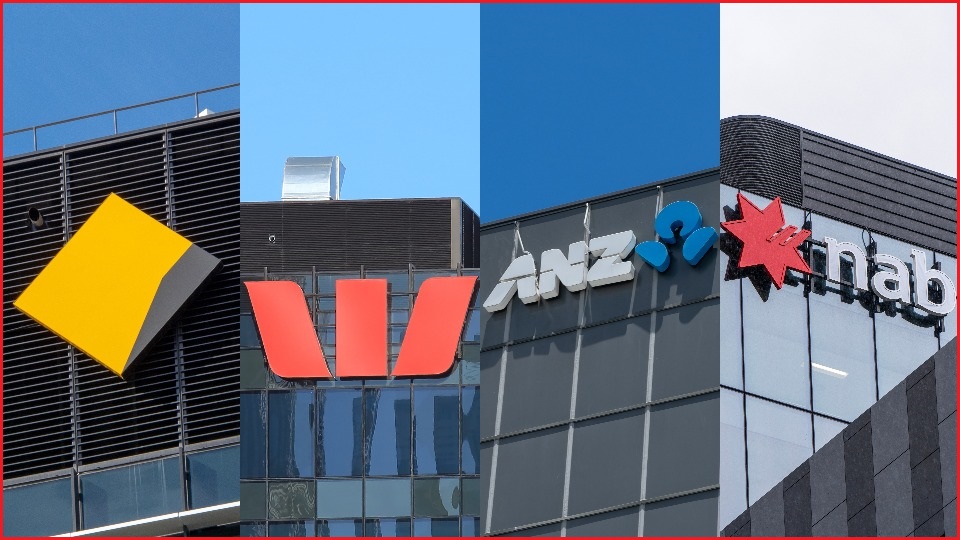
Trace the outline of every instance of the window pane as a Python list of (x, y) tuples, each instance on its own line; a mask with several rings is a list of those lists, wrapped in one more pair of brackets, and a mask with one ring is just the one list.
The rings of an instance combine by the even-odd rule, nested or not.
[(240, 450), (239, 446), (232, 446), (193, 454), (186, 456), (189, 473), (189, 508), (194, 509), (222, 504), (239, 500), (239, 482)]
[(81, 475), (80, 482), (83, 495), (83, 525), (85, 529), (93, 528), (181, 511), (180, 466), (179, 458), (175, 457), (105, 471)]
[(363, 463), (362, 446), (362, 394), (360, 388), (354, 389), (330, 389), (320, 390), (318, 394), (319, 432), (318, 457), (318, 476), (361, 476)]
[(403, 294), (401, 295), (392, 295), (388, 297), (389, 306), (388, 304), (389, 309), (394, 310), (408, 310), (410, 306), (410, 298), (408, 294)]
[(388, 283), (388, 293), (402, 293), (409, 292), (410, 289), (408, 272), (398, 273), (367, 272), (365, 277), (368, 279), (386, 279)]
[(719, 494), (719, 528), (724, 527), (746, 509), (746, 470), (744, 428), (743, 395), (726, 389), (721, 389), (720, 402), (721, 439), (720, 450), (720, 484), (722, 488)]
[(248, 314), (240, 315), (240, 344), (241, 348), (258, 348), (262, 346), (256, 329), (252, 315)]
[(455, 516), (459, 515), (461, 505), (459, 483), (459, 478), (418, 478), (414, 480), (414, 515), (420, 517), (434, 517)]
[(326, 518), (344, 518), (363, 517), (363, 485), (361, 479), (355, 480), (317, 480), (317, 517)]
[(354, 537), (363, 535), (363, 521), (359, 519), (355, 520), (322, 520), (317, 522), (317, 536), (326, 537)]
[(411, 536), (411, 524), (410, 519), (366, 519), (366, 536), (371, 537), (407, 537)]
[(312, 519), (316, 514), (316, 495), (314, 481), (308, 482), (270, 482), (268, 488), (268, 518), (272, 520), (283, 519), (297, 520), (302, 519)]
[(243, 537), (267, 537), (267, 526), (266, 522), (260, 521), (255, 522), (242, 522), (240, 525), (240, 535)]
[(394, 309), (389, 311), (389, 324), (407, 324), (409, 320), (409, 310), (405, 309), (399, 310)]
[(815, 449), (818, 450), (842, 431), (847, 424), (818, 416), (814, 415), (814, 423)]
[(750, 494), (749, 505), (755, 502), (804, 461), (812, 455), (811, 414), (748, 396), (746, 400), (747, 438), (747, 447)]
[(415, 467), (414, 474), (422, 475), (433, 474), (458, 474), (459, 467), (459, 388), (444, 388), (416, 387), (414, 393), (415, 457), (414, 461)]
[(479, 516), (481, 509), (481, 483), (479, 478), (463, 478), (461, 492), (462, 505), (461, 512), (466, 515), (472, 515)]
[(479, 384), (480, 370), (480, 364), (479, 360), (480, 352), (480, 346), (477, 344), (464, 344), (462, 348), (463, 354), (460, 364), (462, 373), (462, 380), (463, 384)]
[(409, 388), (371, 388), (364, 390), (364, 437), (367, 459), (366, 474), (382, 476), (409, 475), (411, 468), (410, 462), (411, 454), (411, 408)]
[(240, 518), (243, 520), (249, 520), (262, 519), (266, 518), (266, 483), (262, 482), (241, 482), (239, 487), (240, 491)]
[(71, 480), (68, 478), (18, 487), (5, 488), (3, 492), (3, 536), (50, 536), (64, 533), (73, 532), (73, 505), (71, 491)]
[(462, 530), (461, 535), (465, 537), (477, 537), (480, 530), (479, 517), (463, 517), (461, 520), (461, 526)]
[(314, 391), (309, 391), (269, 392), (269, 471), (271, 477), (284, 478), (310, 477), (314, 476), (314, 447), (316, 443), (314, 403)]
[(466, 342), (480, 342), (480, 312), (476, 309), (471, 309), (467, 315), (468, 317), (462, 338)]
[(297, 284), (305, 294), (312, 294), (313, 290), (311, 286), (311, 274), (294, 274), (292, 275), (276, 275), (271, 277), (270, 280), (285, 281), (291, 281)]
[(419, 537), (444, 537), (459, 536), (459, 518), (419, 518), (414, 520), (414, 536)]
[(462, 428), (462, 442), (461, 446), (462, 458), (462, 466), (461, 473), (466, 474), (478, 474), (480, 434), (480, 395), (479, 388), (475, 386), (464, 386), (462, 392), (461, 418)]
[(240, 351), (240, 389), (251, 389), (256, 390), (266, 388), (267, 367), (265, 359), (262, 349), (247, 349)]
[(366, 479), (365, 508), (367, 517), (402, 517), (411, 515), (411, 479)]
[(334, 274), (321, 274), (317, 276), (317, 293), (322, 294), (335, 294), (335, 282), (340, 279), (360, 279), (359, 271), (354, 273)]
[(310, 520), (304, 521), (280, 522), (269, 522), (269, 536), (274, 537), (311, 537), (315, 536), (316, 527), (314, 521)]

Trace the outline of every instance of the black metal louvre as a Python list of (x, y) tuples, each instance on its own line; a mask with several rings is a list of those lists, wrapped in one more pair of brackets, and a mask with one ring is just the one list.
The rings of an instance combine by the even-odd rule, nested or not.
[(421, 269), (451, 268), (451, 199), (397, 199), (393, 200), (371, 200), (303, 201), (259, 203), (242, 203), (241, 208), (241, 249), (244, 256), (240, 266), (243, 273), (262, 273), (265, 266), (272, 272), (309, 271), (314, 266), (330, 271), (359, 269), (362, 264), (371, 270), (392, 268), (409, 263)]
[(461, 229), (462, 263), (465, 268), (479, 268), (479, 232), (480, 224), (478, 215), (466, 204), (461, 204), (462, 210)]
[[(239, 113), (200, 119), (61, 150), (37, 153), (4, 163), (4, 478), (15, 478), (239, 435), (239, 414), (236, 394), (239, 381), (238, 340), (239, 186)], [(72, 235), (112, 191), (221, 259), (224, 266), (200, 292), (148, 352), (119, 378), (15, 309), (11, 303), (65, 243), (64, 222)], [(48, 226), (31, 231), (25, 216), (29, 207), (40, 205)]]

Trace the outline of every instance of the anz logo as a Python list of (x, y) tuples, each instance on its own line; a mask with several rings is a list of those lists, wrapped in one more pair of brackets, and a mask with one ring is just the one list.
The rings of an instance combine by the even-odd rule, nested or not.
[[(655, 222), (655, 230), (661, 240), (647, 241), (637, 245), (635, 234), (630, 230), (569, 244), (566, 256), (560, 249), (550, 249), (541, 254), (539, 276), (533, 254), (526, 252), (512, 261), (500, 278), (498, 283), (483, 303), (484, 310), (492, 313), (504, 309), (516, 294), (525, 305), (559, 296), (561, 282), (569, 292), (579, 292), (588, 287), (598, 287), (634, 279), (636, 271), (633, 263), (624, 259), (634, 250), (648, 264), (660, 272), (666, 271), (670, 263), (670, 256), (666, 244), (673, 245), (683, 241), (682, 256), (690, 265), (696, 265), (717, 241), (718, 235), (714, 228), (702, 226), (702, 216), (697, 206), (690, 201), (678, 201), (668, 205), (659, 212)], [(590, 256), (598, 259), (589, 267)]]

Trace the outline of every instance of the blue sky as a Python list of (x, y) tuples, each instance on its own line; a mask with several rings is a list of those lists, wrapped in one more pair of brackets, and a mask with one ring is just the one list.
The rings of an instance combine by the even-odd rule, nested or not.
[(481, 65), (483, 115), (481, 125), (482, 207), (481, 220), (486, 222), (719, 165), (719, 5), (487, 5), (481, 7), (482, 48)]
[(241, 201), (279, 200), (284, 160), (288, 157), (339, 155), (346, 169), (342, 198), (460, 197), (476, 211), (480, 208), (480, 8), (475, 5), (245, 5), (241, 6), (242, 147), (241, 156)]
[[(3, 130), (8, 131), (239, 82), (239, 6), (233, 5), (57, 4), (4, 4), (3, 12)], [(37, 136), (42, 147), (112, 134), (113, 117), (103, 117), (77, 125), (43, 131)], [(191, 117), (194, 111), (192, 99), (118, 117), (120, 131)], [(225, 92), (200, 103), (216, 111), (239, 106), (239, 96)], [(4, 142), (19, 148), (24, 144), (21, 137)]]

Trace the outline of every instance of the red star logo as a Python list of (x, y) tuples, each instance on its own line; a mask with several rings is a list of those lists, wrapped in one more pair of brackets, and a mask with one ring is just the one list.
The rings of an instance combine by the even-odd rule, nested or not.
[(738, 192), (738, 200), (743, 219), (720, 223), (721, 227), (740, 240), (743, 245), (738, 267), (743, 268), (763, 264), (777, 289), (781, 289), (788, 267), (809, 274), (811, 270), (802, 257), (797, 248), (811, 233), (807, 230), (799, 229), (792, 225), (786, 225), (780, 198), (774, 199), (765, 209), (761, 210), (743, 195)]

